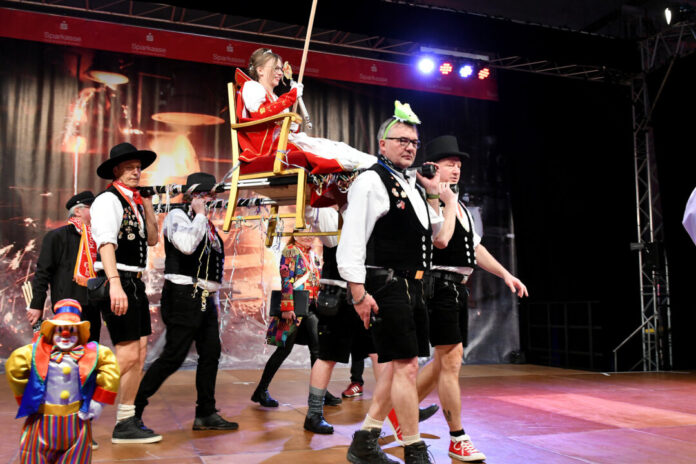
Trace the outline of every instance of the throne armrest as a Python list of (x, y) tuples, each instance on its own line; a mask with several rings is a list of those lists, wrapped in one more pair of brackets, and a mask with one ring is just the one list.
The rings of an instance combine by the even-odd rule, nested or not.
[(230, 124), (231, 129), (240, 129), (252, 127), (269, 123), (270, 122), (279, 121), (290, 117), (290, 122), (302, 123), (302, 118), (296, 113), (289, 112), (287, 113), (281, 113), (271, 116), (257, 120), (240, 123)]

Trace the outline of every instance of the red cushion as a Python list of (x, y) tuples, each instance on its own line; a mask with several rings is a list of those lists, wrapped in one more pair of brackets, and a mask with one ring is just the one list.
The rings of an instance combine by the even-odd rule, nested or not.
[[(262, 172), (272, 172), (274, 167), (275, 155), (264, 156), (259, 157), (248, 163), (242, 161), (240, 168), (240, 175), (259, 173)], [(283, 166), (283, 169), (290, 169), (298, 166), (311, 169), (307, 162), (304, 152), (298, 151), (297, 152), (293, 151), (288, 154), (287, 159), (288, 165)]]

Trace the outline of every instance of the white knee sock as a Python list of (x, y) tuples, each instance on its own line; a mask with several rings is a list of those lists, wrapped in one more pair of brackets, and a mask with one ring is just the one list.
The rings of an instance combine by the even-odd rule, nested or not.
[(421, 441), (421, 438), (419, 433), (417, 434), (408, 436), (404, 436), (402, 440), (405, 446), (413, 444)]
[(361, 427), (361, 430), (364, 430), (377, 429), (381, 430), (384, 420), (380, 421), (372, 418), (368, 415), (366, 415), (365, 419)]
[(118, 404), (116, 420), (117, 423), (121, 421), (129, 418), (135, 415), (135, 405)]

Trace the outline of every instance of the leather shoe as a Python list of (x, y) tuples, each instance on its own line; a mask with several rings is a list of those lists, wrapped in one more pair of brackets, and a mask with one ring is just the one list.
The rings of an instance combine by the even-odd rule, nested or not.
[(304, 425), (304, 429), (314, 433), (321, 434), (333, 434), (334, 430), (333, 426), (327, 422), (322, 415), (309, 415), (305, 417)]
[(230, 431), (239, 429), (238, 423), (228, 421), (223, 418), (217, 413), (214, 413), (205, 417), (196, 417), (193, 424), (193, 430), (226, 430)]
[(433, 404), (425, 408), (419, 409), (419, 422), (423, 422), (431, 417), (439, 410), (439, 406), (437, 404)]
[(256, 402), (265, 407), (279, 407), (279, 402), (272, 398), (267, 390), (259, 391), (261, 390), (255, 390), (251, 398), (251, 401)]
[(327, 390), (325, 394), (324, 401), (324, 405), (329, 406), (337, 406), (342, 403), (342, 399), (333, 395)]

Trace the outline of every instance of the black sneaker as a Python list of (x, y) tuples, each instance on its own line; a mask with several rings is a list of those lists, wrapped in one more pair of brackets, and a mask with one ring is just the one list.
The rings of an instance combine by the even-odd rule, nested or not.
[(113, 430), (111, 442), (115, 444), (124, 443), (133, 443), (138, 444), (155, 443), (162, 440), (162, 436), (157, 434), (152, 430), (146, 427), (143, 423), (141, 419), (135, 416), (130, 417), (118, 422)]
[(238, 423), (228, 421), (223, 418), (216, 412), (205, 417), (196, 417), (193, 424), (193, 430), (221, 430), (230, 431), (237, 430), (239, 427)]
[(425, 408), (420, 408), (419, 411), (419, 422), (423, 422), (431, 417), (439, 410), (439, 406), (437, 404), (433, 404)]
[(353, 439), (347, 453), (347, 460), (354, 464), (398, 464), (398, 461), (393, 460), (388, 457), (381, 448), (378, 442), (381, 431), (381, 429), (358, 430), (353, 434)]
[(423, 441), (420, 441), (415, 443), (404, 447), (404, 460), (405, 464), (434, 464), (435, 462), (431, 455), (428, 451), (427, 447)]
[(336, 406), (341, 404), (342, 403), (342, 399), (333, 395), (327, 390), (325, 394), (324, 401), (324, 405), (329, 406)]

